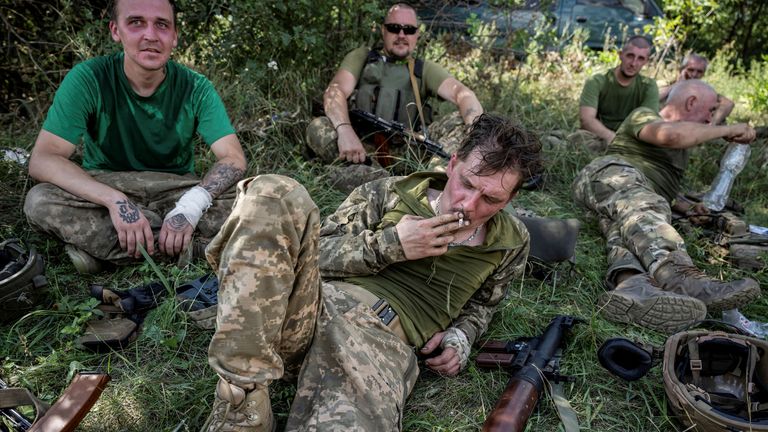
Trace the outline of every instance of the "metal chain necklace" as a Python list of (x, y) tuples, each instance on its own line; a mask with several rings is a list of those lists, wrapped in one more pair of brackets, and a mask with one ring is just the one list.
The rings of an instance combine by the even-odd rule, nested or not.
[[(472, 241), (478, 234), (480, 230), (481, 226), (478, 226), (470, 236), (464, 240), (459, 242), (451, 242), (447, 245), (450, 247), (454, 247), (463, 245)], [(437, 216), (441, 214), (440, 204), (443, 193), (442, 190), (435, 201), (436, 212)], [(459, 222), (463, 222), (463, 215), (459, 221)]]

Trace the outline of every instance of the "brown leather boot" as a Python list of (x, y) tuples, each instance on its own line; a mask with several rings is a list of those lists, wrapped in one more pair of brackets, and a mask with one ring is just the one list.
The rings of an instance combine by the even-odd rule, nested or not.
[(633, 275), (619, 283), (614, 290), (603, 293), (599, 300), (599, 306), (603, 315), (610, 321), (634, 324), (668, 334), (674, 333), (704, 319), (707, 309), (703, 302), (695, 298), (662, 290), (656, 286), (647, 273)]
[(238, 386), (231, 384), (220, 378), (217, 384), (213, 409), (202, 429), (203, 432), (271, 432), (275, 430), (275, 425), (268, 391), (266, 387), (248, 391)]
[(690, 257), (682, 251), (676, 251), (671, 253), (659, 266), (655, 272), (654, 277), (659, 287), (667, 291), (691, 296), (703, 301), (711, 312), (731, 309), (743, 306), (759, 297), (761, 293), (759, 285), (755, 280), (747, 278), (729, 282), (720, 281), (710, 277), (694, 266)]

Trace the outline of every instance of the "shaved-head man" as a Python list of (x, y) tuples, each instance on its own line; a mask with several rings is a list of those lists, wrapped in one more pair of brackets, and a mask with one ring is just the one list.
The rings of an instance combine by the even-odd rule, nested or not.
[[(661, 104), (666, 103), (670, 92), (673, 86), (677, 82), (681, 82), (686, 80), (695, 79), (702, 80), (708, 67), (708, 60), (704, 57), (695, 53), (690, 53), (683, 58), (677, 79), (672, 84), (662, 87), (659, 91), (659, 99)], [(724, 123), (725, 119), (729, 116), (735, 106), (734, 102), (730, 99), (718, 93), (718, 104), (717, 108), (713, 114), (711, 122), (714, 124), (719, 124)]]
[(619, 54), (620, 64), (611, 70), (591, 76), (585, 83), (580, 99), (579, 114), (581, 129), (569, 137), (569, 142), (579, 143), (595, 153), (601, 153), (613, 139), (618, 127), (633, 110), (642, 106), (657, 112), (659, 107), (658, 90), (655, 80), (639, 74), (649, 59), (652, 47), (649, 41), (644, 36), (633, 36), (627, 40)]
[(605, 156), (595, 159), (580, 172), (573, 184), (575, 200), (596, 216), (606, 241), (609, 266), (606, 277), (606, 284), (610, 290), (600, 297), (601, 310), (609, 320), (636, 324), (664, 332), (672, 333), (704, 318), (706, 313), (743, 306), (761, 295), (757, 281), (748, 279), (726, 282), (707, 276), (696, 267), (686, 251), (683, 239), (671, 225), (671, 206), (679, 191), (688, 160), (688, 149), (717, 138), (746, 145), (754, 140), (755, 132), (748, 124), (718, 125), (710, 123), (717, 106), (717, 94), (710, 86), (699, 80), (686, 80), (674, 85), (669, 93), (667, 105), (658, 113), (643, 106), (633, 111), (621, 125)]
[[(324, 93), (324, 116), (315, 118), (307, 128), (307, 145), (324, 165), (339, 162), (349, 165), (330, 174), (338, 188), (348, 190), (367, 181), (386, 176), (388, 172), (384, 169), (392, 158), (405, 158), (412, 152), (406, 144), (389, 139), (385, 144), (373, 140), (369, 129), (350, 120), (349, 110), (354, 108), (371, 113), (385, 120), (398, 122), (413, 130), (426, 130), (430, 122), (428, 107), (420, 106), (436, 95), (458, 107), (458, 113), (446, 115), (428, 129), (432, 139), (441, 142), (449, 154), (457, 149), (465, 125), (469, 124), (484, 111), (475, 94), (437, 63), (412, 57), (420, 34), (417, 13), (411, 6), (399, 3), (390, 8), (380, 29), (381, 43), (373, 47), (360, 47), (347, 54)], [(458, 139), (444, 140), (448, 136)]]

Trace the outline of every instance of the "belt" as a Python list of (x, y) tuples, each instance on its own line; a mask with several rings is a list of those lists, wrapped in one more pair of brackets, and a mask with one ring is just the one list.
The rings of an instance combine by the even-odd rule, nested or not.
[(367, 290), (356, 285), (340, 281), (329, 282), (339, 289), (349, 294), (361, 303), (369, 305), (376, 315), (389, 330), (407, 344), (411, 345), (402, 327), (398, 314), (389, 304), (385, 299), (381, 298)]

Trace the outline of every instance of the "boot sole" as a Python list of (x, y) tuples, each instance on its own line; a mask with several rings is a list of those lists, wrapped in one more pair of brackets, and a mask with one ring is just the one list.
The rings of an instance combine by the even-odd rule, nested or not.
[(742, 290), (731, 293), (731, 295), (717, 299), (717, 300), (707, 304), (707, 308), (712, 312), (717, 312), (741, 307), (750, 303), (760, 297), (761, 293), (759, 285), (755, 283)]
[(634, 299), (622, 296), (614, 291), (604, 292), (600, 297), (599, 302), (603, 316), (610, 321), (635, 324), (664, 333), (670, 334), (681, 330), (705, 318), (707, 309), (703, 302), (691, 297), (679, 297), (665, 296), (640, 302)]

